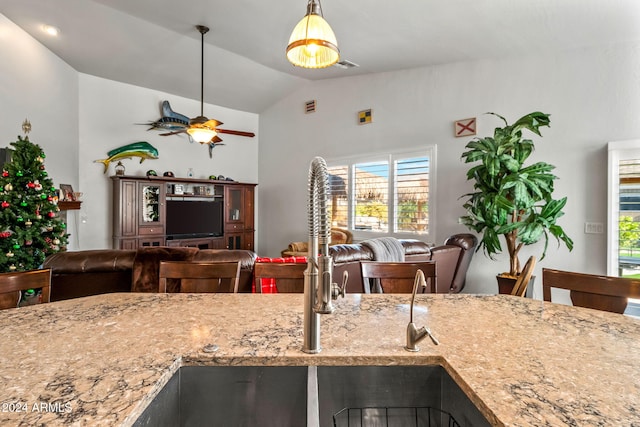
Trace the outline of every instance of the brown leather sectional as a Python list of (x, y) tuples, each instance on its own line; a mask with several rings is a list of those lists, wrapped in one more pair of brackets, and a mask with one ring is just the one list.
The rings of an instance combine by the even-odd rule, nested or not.
[[(433, 260), (437, 261), (438, 276), (436, 293), (458, 293), (465, 287), (466, 274), (477, 245), (477, 238), (471, 234), (456, 234), (446, 239), (443, 245), (435, 246), (415, 239), (398, 239), (404, 249), (405, 261), (426, 261)], [(330, 246), (329, 250), (334, 262), (333, 278), (334, 282), (341, 282), (342, 272), (347, 271), (349, 276), (347, 287), (347, 293), (363, 293), (364, 289), (360, 265), (360, 261), (376, 261), (373, 251), (363, 243), (354, 243)]]
[[(205, 249), (186, 247), (146, 247), (135, 250), (113, 249), (62, 252), (49, 256), (45, 261), (43, 267), (52, 269), (51, 301), (55, 301), (111, 292), (158, 292), (158, 269), (160, 260), (207, 261), (232, 261), (239, 260), (241, 264), (241, 276), (239, 292), (252, 292), (253, 266), (258, 256), (253, 252), (245, 250)], [(447, 239), (443, 245), (435, 246), (416, 240), (400, 240), (404, 249), (406, 261), (417, 260), (438, 260), (438, 292), (460, 292), (464, 286), (467, 270), (477, 244), (477, 238), (470, 234), (458, 234)], [(334, 281), (339, 281), (344, 270), (350, 271), (347, 292), (358, 293), (363, 292), (359, 261), (364, 260), (374, 260), (374, 254), (368, 247), (358, 243), (331, 246), (330, 252), (334, 260)], [(168, 284), (169, 289), (176, 291), (178, 286)]]

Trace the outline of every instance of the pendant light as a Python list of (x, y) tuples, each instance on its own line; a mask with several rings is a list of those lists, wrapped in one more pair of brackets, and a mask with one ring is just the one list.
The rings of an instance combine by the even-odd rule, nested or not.
[(196, 26), (201, 35), (201, 109), (200, 116), (191, 119), (187, 133), (196, 141), (202, 144), (209, 143), (217, 134), (215, 130), (216, 122), (215, 120), (210, 120), (204, 116), (203, 111), (204, 83), (204, 35), (209, 31), (208, 27), (201, 25)]
[(329, 25), (323, 17), (320, 0), (308, 0), (307, 11), (306, 15), (297, 24), (292, 32), (286, 51), (287, 58), (293, 65), (305, 68), (326, 68), (336, 63), (339, 59), (339, 51), (335, 34)]

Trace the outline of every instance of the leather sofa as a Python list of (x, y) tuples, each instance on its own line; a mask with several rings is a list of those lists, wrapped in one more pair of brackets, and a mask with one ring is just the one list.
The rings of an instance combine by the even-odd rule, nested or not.
[[(159, 280), (158, 274), (160, 261), (241, 261), (241, 270), (239, 292), (251, 292), (253, 277), (253, 265), (257, 256), (254, 252), (246, 250), (202, 249), (187, 247), (147, 247), (134, 250), (113, 249), (60, 252), (46, 257), (43, 267), (52, 269), (51, 301), (55, 301), (111, 292), (157, 292)], [(168, 291), (177, 292), (177, 282), (168, 283)]]
[[(239, 292), (252, 292), (253, 274), (253, 266), (257, 258), (255, 253), (247, 250), (201, 249), (190, 247), (146, 247), (135, 250), (113, 249), (61, 252), (48, 256), (42, 267), (52, 269), (51, 301), (55, 301), (98, 294), (114, 292), (157, 292), (159, 280), (158, 274), (160, 261), (241, 261), (241, 271)], [(463, 289), (467, 270), (478, 240), (472, 234), (460, 234), (449, 237), (443, 245), (435, 246), (416, 240), (400, 240), (406, 261), (438, 260), (438, 271), (437, 292), (459, 292)], [(347, 291), (353, 293), (363, 293), (364, 289), (359, 261), (366, 260), (376, 260), (373, 252), (363, 242), (330, 246), (330, 253), (334, 262), (334, 281), (340, 282), (343, 270), (349, 272)], [(167, 284), (168, 292), (178, 292), (179, 282), (175, 281)]]
[[(351, 231), (342, 228), (332, 227), (330, 230), (330, 245), (345, 244), (353, 243), (353, 235)], [(281, 251), (281, 257), (292, 257), (307, 256), (308, 252), (308, 241), (304, 241), (300, 242), (291, 242), (285, 250)]]
[[(466, 274), (477, 245), (477, 238), (472, 234), (456, 234), (446, 239), (443, 245), (434, 246), (418, 240), (410, 239), (398, 239), (404, 250), (405, 261), (428, 261), (433, 260), (437, 262), (437, 293), (458, 293), (465, 287)], [(348, 272), (347, 293), (364, 293), (364, 286), (360, 266), (360, 261), (377, 261), (374, 252), (363, 242), (330, 246), (329, 251), (334, 262), (333, 277), (334, 282), (341, 283), (344, 270)]]

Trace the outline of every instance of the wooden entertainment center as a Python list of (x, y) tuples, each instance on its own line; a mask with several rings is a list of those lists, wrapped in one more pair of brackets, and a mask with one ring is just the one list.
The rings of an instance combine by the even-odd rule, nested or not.
[[(167, 177), (112, 176), (113, 196), (113, 248), (118, 249), (134, 249), (139, 247), (160, 246), (187, 246), (216, 249), (241, 249), (254, 250), (254, 196), (256, 184), (241, 183), (232, 181)], [(219, 218), (214, 214), (208, 224), (193, 224), (203, 228), (209, 226), (216, 228), (215, 232), (188, 234), (167, 234), (168, 227), (180, 226), (176, 218), (171, 218), (167, 222), (167, 203), (178, 205), (182, 202), (211, 202), (211, 205), (193, 204), (192, 207), (205, 205), (208, 209), (217, 204), (223, 208)], [(185, 215), (182, 221), (190, 218)], [(191, 214), (198, 214), (190, 209)], [(176, 217), (180, 214), (172, 213)]]

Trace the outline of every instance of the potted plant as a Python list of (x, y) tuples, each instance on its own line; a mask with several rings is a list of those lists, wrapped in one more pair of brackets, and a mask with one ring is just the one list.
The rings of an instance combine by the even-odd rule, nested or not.
[(522, 136), (525, 130), (541, 136), (539, 128), (550, 124), (549, 115), (539, 112), (533, 112), (522, 117), (511, 125), (500, 115), (489, 112), (503, 121), (506, 126), (496, 128), (492, 137), (476, 138), (466, 145), (462, 158), (466, 162), (474, 165), (467, 171), (467, 179), (474, 182), (474, 191), (464, 195), (466, 215), (461, 218), (461, 223), (482, 236), (477, 251), (481, 248), (489, 258), (494, 259), (494, 255), (503, 251), (500, 236), (504, 237), (510, 261), (509, 272), (497, 276), (507, 276), (515, 280), (521, 272), (521, 264), (517, 255), (523, 246), (533, 244), (544, 238), (544, 246), (540, 260), (546, 255), (550, 235), (567, 246), (571, 252), (574, 242), (556, 222), (562, 215), (567, 198), (553, 199), (555, 175), (550, 172), (556, 167), (546, 162), (539, 162), (529, 165), (524, 164), (534, 150), (534, 143)]

